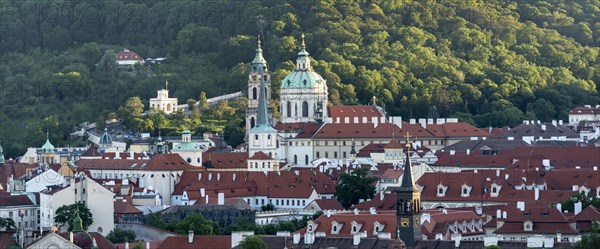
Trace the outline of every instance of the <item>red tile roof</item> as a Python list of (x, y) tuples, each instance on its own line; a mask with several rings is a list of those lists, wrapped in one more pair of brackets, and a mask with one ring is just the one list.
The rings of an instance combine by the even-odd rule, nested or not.
[[(368, 237), (378, 237), (372, 233), (375, 231), (375, 221), (384, 226), (380, 232), (386, 233), (390, 233), (393, 240), (396, 235), (397, 222), (396, 221), (396, 211), (377, 211), (374, 215), (369, 212), (359, 212), (358, 214), (354, 214), (354, 212), (338, 212), (327, 217), (327, 213), (312, 221), (318, 225), (314, 228), (314, 232), (324, 232), (328, 237), (345, 236), (352, 236), (352, 222), (355, 222), (363, 226), (356, 232), (366, 232)], [(338, 234), (332, 234), (333, 221), (344, 225), (338, 229)], [(304, 228), (298, 232), (305, 234), (308, 228)]]
[(141, 57), (136, 53), (132, 51), (125, 49), (123, 49), (125, 50), (118, 53), (117, 54), (117, 61), (136, 60), (143, 60), (143, 58)]
[(34, 204), (30, 198), (26, 195), (13, 195), (10, 193), (4, 192), (0, 192), (0, 207), (15, 206), (27, 206), (34, 205)]
[(401, 137), (408, 132), (413, 137), (430, 137), (433, 135), (419, 125), (403, 124), (401, 128), (391, 123), (381, 123), (376, 126), (372, 124), (355, 124), (333, 123), (326, 123), (314, 136), (314, 138), (374, 138), (391, 139), (394, 137)]
[(114, 202), (114, 212), (117, 214), (142, 214), (143, 212), (137, 208), (132, 205), (130, 201), (120, 200), (122, 199), (116, 199)]
[(183, 170), (196, 170), (204, 168), (202, 167), (196, 167), (191, 165), (187, 162), (178, 154), (164, 154), (160, 155), (156, 155), (152, 157), (152, 158), (145, 167), (141, 167), (140, 170), (166, 171)]
[(251, 157), (247, 159), (252, 160), (272, 160), (274, 159), (270, 157), (261, 151), (258, 151)]
[(175, 236), (167, 237), (160, 245), (157, 249), (175, 249), (173, 248), (182, 249), (232, 249), (231, 240), (231, 236), (214, 236), (200, 235), (196, 235), (193, 239), (193, 244), (188, 243), (188, 236)]
[(463, 122), (459, 122), (457, 123), (431, 124), (426, 125), (427, 130), (437, 137), (486, 137), (491, 135), (484, 130), (473, 126), (467, 123)]
[(373, 117), (382, 118), (380, 117), (385, 117), (383, 113), (380, 112), (376, 106), (370, 105), (365, 106), (329, 106), (329, 116), (333, 119), (334, 123), (339, 117), (340, 123), (344, 123), (344, 118), (348, 117), (350, 123), (354, 122), (355, 117), (359, 118), (359, 122), (362, 122), (362, 118), (365, 117), (367, 118), (367, 123), (371, 123)]
[(569, 113), (570, 115), (583, 114), (600, 114), (600, 105), (595, 105), (597, 106), (579, 106), (572, 109)]
[(384, 148), (385, 149), (401, 149), (405, 148), (395, 139), (392, 139)]
[(344, 210), (344, 209), (340, 203), (335, 199), (318, 199), (314, 202), (323, 210)]
[(248, 154), (247, 152), (212, 152), (208, 153), (204, 153), (203, 158), (203, 165), (208, 168), (223, 169), (247, 168), (247, 164)]

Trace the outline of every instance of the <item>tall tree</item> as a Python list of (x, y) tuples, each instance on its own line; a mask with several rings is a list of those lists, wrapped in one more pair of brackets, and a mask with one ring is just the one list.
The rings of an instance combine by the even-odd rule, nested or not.
[(364, 200), (373, 198), (375, 191), (375, 184), (376, 178), (371, 176), (371, 172), (369, 168), (359, 168), (354, 170), (349, 173), (342, 173), (340, 176), (340, 183), (336, 187), (336, 195), (337, 199), (345, 209), (358, 203), (362, 199)]
[(266, 243), (259, 237), (261, 236), (254, 235), (253, 236), (249, 236), (245, 238), (240, 243), (240, 247), (243, 249), (265, 249), (267, 248)]

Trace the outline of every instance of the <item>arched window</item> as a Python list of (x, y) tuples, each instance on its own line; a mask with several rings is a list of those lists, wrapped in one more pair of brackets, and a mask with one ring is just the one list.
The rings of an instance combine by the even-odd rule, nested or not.
[(294, 155), (294, 164), (297, 165), (297, 155)]
[(255, 122), (256, 122), (254, 117), (253, 116), (250, 120), (250, 127), (253, 128), (255, 127)]
[(305, 165), (308, 165), (308, 155), (305, 155)]
[(291, 112), (292, 114), (291, 107), (292, 105), (290, 101), (287, 101), (286, 113), (287, 117), (291, 117)]
[(257, 89), (255, 86), (252, 90), (252, 99), (257, 99)]
[(303, 101), (302, 106), (302, 117), (308, 117), (308, 103), (305, 101)]
[(298, 117), (298, 111), (297, 104), (295, 104), (294, 107), (294, 116), (297, 117)]

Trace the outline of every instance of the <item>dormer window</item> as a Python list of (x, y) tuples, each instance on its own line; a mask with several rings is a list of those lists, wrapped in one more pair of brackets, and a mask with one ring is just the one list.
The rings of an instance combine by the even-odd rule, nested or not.
[(472, 189), (472, 187), (467, 185), (466, 183), (461, 186), (462, 191), (461, 189), (461, 196), (464, 197), (469, 197), (470, 193)]
[(532, 221), (525, 221), (524, 224), (524, 231), (532, 231), (533, 229), (533, 225)]
[(500, 185), (495, 184), (497, 183), (493, 183), (491, 186), (491, 191), (490, 196), (493, 197), (498, 197), (500, 191), (502, 186)]
[(447, 190), (448, 186), (443, 185), (440, 183), (439, 185), (438, 183), (437, 190), (438, 188), (437, 192), (437, 196), (439, 197), (441, 197), (445, 196), (445, 194)]

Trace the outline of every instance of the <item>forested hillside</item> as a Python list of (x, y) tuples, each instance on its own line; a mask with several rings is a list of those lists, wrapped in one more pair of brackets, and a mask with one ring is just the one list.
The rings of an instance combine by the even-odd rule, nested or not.
[[(600, 0), (528, 0), (463, 0), (413, 1), (407, 0), (337, 1), (157, 1), (134, 0), (128, 1), (60, 1), (14, 0), (0, 2), (0, 136), (5, 152), (13, 156), (19, 155), (28, 146), (41, 145), (48, 129), (59, 147), (65, 144), (72, 126), (79, 122), (101, 120), (122, 105), (129, 96), (138, 96), (147, 103), (168, 78), (170, 91), (184, 104), (189, 98), (196, 99), (203, 90), (209, 97), (245, 89), (248, 62), (253, 58), (257, 35), (261, 29), (265, 41), (263, 45), (275, 84), (293, 69), (301, 33), (306, 33), (307, 48), (314, 60), (314, 67), (328, 82), (331, 102), (335, 104), (366, 104), (375, 96), (379, 104), (384, 104), (389, 113), (407, 118), (455, 116), (479, 126), (514, 125), (524, 119), (566, 119), (566, 111), (576, 105), (600, 103), (598, 91), (600, 84)], [(135, 51), (144, 58), (167, 57), (166, 63), (148, 68), (140, 67), (130, 70), (119, 70), (113, 65), (114, 53), (125, 48)]]

